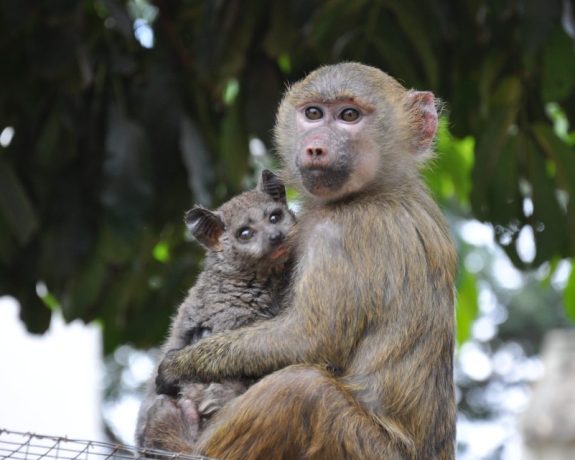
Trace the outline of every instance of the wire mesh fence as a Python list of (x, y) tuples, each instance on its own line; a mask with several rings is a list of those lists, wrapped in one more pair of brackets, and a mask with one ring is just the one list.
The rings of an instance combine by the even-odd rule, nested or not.
[(170, 459), (185, 460), (210, 460), (205, 457), (187, 454), (169, 452), (151, 449), (138, 449), (132, 446), (104, 442), (72, 439), (65, 437), (60, 437), (12, 431), (0, 428), (0, 459), (29, 460), (51, 459), (60, 460), (122, 460), (147, 459), (166, 460)]

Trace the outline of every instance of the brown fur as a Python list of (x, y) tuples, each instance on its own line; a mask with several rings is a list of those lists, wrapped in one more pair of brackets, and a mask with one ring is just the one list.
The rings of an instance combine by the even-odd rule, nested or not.
[[(454, 459), (455, 407), (452, 374), (454, 281), (457, 257), (444, 220), (419, 176), (419, 166), (430, 154), (438, 120), (432, 93), (407, 90), (380, 70), (352, 62), (319, 68), (289, 90), (279, 109), (275, 135), (283, 162), (283, 173), (288, 182), (302, 191), (305, 200), (299, 220), (295, 268), (285, 311), (274, 319), (224, 334), (216, 334), (165, 359), (160, 365), (158, 383), (173, 382), (187, 376), (209, 381), (239, 376), (267, 376), (220, 412), (200, 441), (202, 454), (225, 459), (303, 458), (310, 459)], [(362, 116), (357, 123), (341, 123), (339, 108), (355, 107)], [(318, 106), (327, 114), (316, 124), (304, 115), (308, 106)], [(326, 373), (326, 367), (339, 371)]]

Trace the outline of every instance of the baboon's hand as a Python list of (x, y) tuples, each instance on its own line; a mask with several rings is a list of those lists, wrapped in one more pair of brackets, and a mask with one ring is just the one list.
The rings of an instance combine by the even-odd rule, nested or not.
[(178, 364), (178, 356), (181, 350), (175, 349), (167, 352), (165, 356), (158, 367), (158, 371), (155, 382), (157, 394), (164, 394), (172, 396), (176, 396), (179, 392), (181, 381), (181, 370)]

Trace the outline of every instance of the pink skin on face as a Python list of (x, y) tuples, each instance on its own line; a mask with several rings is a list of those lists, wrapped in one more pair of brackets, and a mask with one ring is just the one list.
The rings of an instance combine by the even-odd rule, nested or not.
[[(365, 143), (365, 136), (360, 135), (370, 120), (372, 110), (350, 100), (343, 100), (330, 103), (320, 102), (307, 104), (299, 108), (296, 113), (296, 120), (299, 136), (302, 140), (298, 153), (299, 166), (303, 168), (325, 168), (333, 165), (338, 154), (338, 139), (343, 138), (350, 142), (358, 142), (358, 148), (353, 150), (361, 152), (361, 161), (355, 162), (352, 175), (348, 178), (343, 186), (336, 190), (319, 186), (309, 191), (317, 198), (324, 200), (332, 200), (358, 190), (366, 183), (374, 179), (378, 166), (378, 156), (374, 145), (360, 145)], [(348, 121), (342, 118), (347, 109), (352, 109), (352, 115), (357, 110), (357, 119)], [(320, 116), (316, 119), (310, 119), (305, 110), (310, 108), (315, 109), (316, 116), (320, 111)]]

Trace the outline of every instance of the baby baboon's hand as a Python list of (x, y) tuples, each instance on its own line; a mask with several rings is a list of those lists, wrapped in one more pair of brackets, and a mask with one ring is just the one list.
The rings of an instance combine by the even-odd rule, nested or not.
[(181, 350), (175, 349), (167, 352), (165, 356), (158, 367), (158, 371), (155, 382), (157, 394), (164, 394), (172, 396), (176, 396), (179, 391), (181, 383), (181, 370), (178, 365), (178, 356)]
[(200, 422), (198, 411), (193, 401), (187, 398), (180, 397), (176, 399), (165, 395), (156, 395), (145, 416), (142, 438), (142, 447), (177, 452), (191, 452), (197, 440)]

